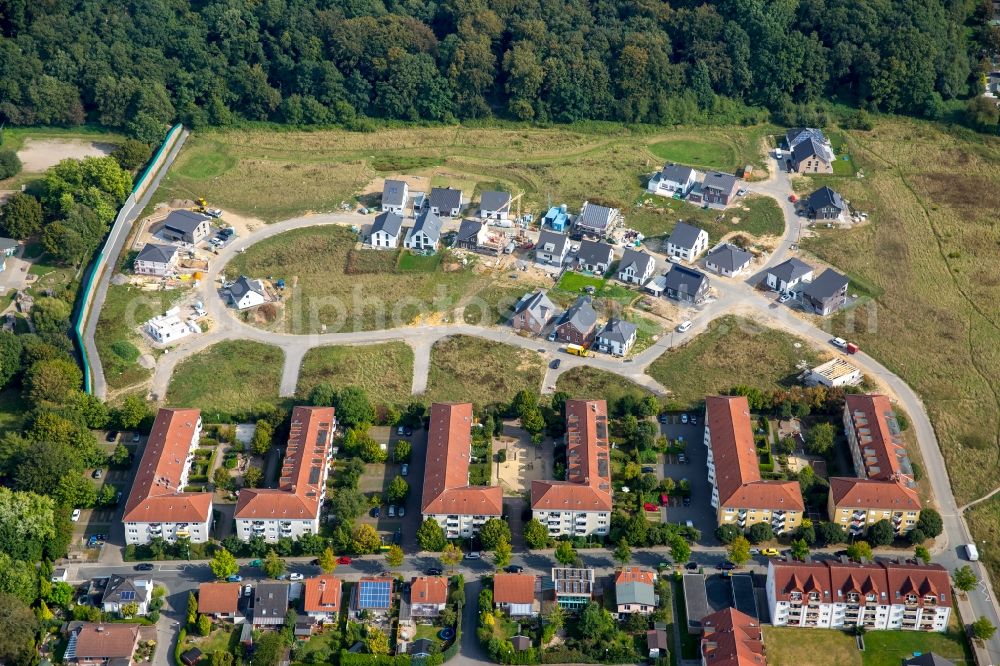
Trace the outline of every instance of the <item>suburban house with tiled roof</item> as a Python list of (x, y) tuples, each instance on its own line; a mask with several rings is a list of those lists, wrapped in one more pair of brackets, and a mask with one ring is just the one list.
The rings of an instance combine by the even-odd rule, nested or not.
[(600, 275), (607, 271), (614, 259), (613, 246), (599, 241), (587, 240), (580, 241), (580, 246), (576, 253), (576, 267), (578, 270), (587, 271)]
[(796, 296), (799, 290), (795, 289), (802, 283), (812, 282), (813, 276), (813, 268), (804, 262), (793, 257), (772, 268), (768, 269), (765, 276), (766, 283), (769, 288), (782, 293), (790, 293)]
[(184, 492), (195, 450), (199, 443), (202, 426), (199, 409), (160, 409), (155, 419), (132, 484), (123, 514), (126, 544), (147, 544), (156, 536), (173, 543), (179, 536), (188, 537), (192, 543), (205, 543), (209, 537), (209, 525), (212, 515), (212, 494), (207, 492), (192, 493)]
[(700, 647), (702, 658), (702, 666), (766, 666), (767, 662), (764, 649), (762, 629), (757, 619), (730, 607), (708, 615), (702, 619), (703, 632)]
[(847, 277), (832, 269), (827, 269), (802, 290), (802, 306), (820, 316), (828, 316), (846, 305), (849, 281)]
[(506, 612), (512, 617), (538, 616), (540, 609), (540, 603), (537, 598), (536, 591), (537, 577), (531, 574), (521, 573), (497, 573), (493, 580), (493, 598), (495, 607)]
[(70, 622), (68, 639), (63, 657), (64, 663), (76, 666), (132, 666), (135, 662), (133, 657), (138, 647), (140, 632), (140, 624), (126, 624), (91, 622)]
[(839, 219), (843, 213), (847, 210), (847, 206), (840, 194), (828, 186), (824, 186), (811, 193), (802, 204), (807, 216), (819, 220), (832, 220)]
[(138, 253), (133, 264), (133, 269), (136, 274), (163, 277), (176, 271), (178, 259), (178, 246), (151, 243), (147, 243)]
[(786, 147), (790, 154), (787, 159), (786, 163), (790, 171), (798, 173), (832, 173), (835, 158), (831, 143), (820, 129), (812, 128), (794, 128), (787, 131), (785, 139)]
[(859, 563), (827, 560), (822, 562), (789, 562), (772, 560), (769, 564), (765, 590), (772, 623), (776, 626), (786, 626), (841, 629), (860, 625), (870, 629), (929, 631), (946, 632), (952, 606), (951, 583), (948, 571), (939, 565), (899, 564), (892, 562)]
[(656, 579), (655, 572), (637, 567), (626, 567), (617, 573), (615, 580), (615, 588), (616, 610), (619, 619), (635, 613), (646, 614), (656, 611), (656, 597), (654, 587)]
[(581, 233), (600, 238), (608, 235), (623, 223), (623, 218), (619, 209), (607, 207), (585, 201), (574, 223), (574, 228)]
[(403, 215), (409, 196), (408, 184), (404, 181), (390, 179), (386, 179), (384, 182), (381, 204), (381, 210), (383, 213), (390, 212), (399, 215)]
[(752, 254), (732, 244), (725, 243), (710, 251), (705, 260), (705, 267), (710, 270), (726, 277), (733, 277), (742, 273), (749, 267), (753, 257)]
[(174, 210), (169, 213), (162, 223), (159, 234), (166, 239), (173, 241), (181, 241), (192, 244), (199, 242), (211, 232), (211, 222), (212, 218), (204, 214), (188, 210)]
[(708, 248), (709, 238), (707, 231), (681, 221), (679, 221), (675, 226), (667, 242), (667, 255), (681, 259), (688, 262), (693, 262)]
[(256, 279), (251, 279), (245, 276), (241, 276), (225, 288), (225, 293), (234, 307), (241, 310), (260, 305), (269, 300), (267, 292), (262, 282)]
[(398, 247), (400, 239), (402, 235), (402, 225), (403, 219), (400, 213), (390, 211), (386, 211), (381, 213), (375, 217), (372, 228), (370, 238), (371, 246), (376, 249), (393, 249)]
[(752, 430), (749, 406), (746, 396), (708, 396), (706, 400), (704, 443), (708, 449), (708, 479), (712, 486), (711, 505), (717, 509), (718, 524), (733, 524), (745, 531), (754, 523), (768, 523), (777, 534), (794, 532), (801, 522), (805, 508), (798, 481), (762, 480)]
[(518, 331), (525, 331), (534, 335), (540, 334), (543, 330), (556, 315), (559, 311), (543, 289), (532, 293), (527, 294), (515, 305), (512, 320), (512, 327)]
[(566, 430), (566, 481), (534, 480), (531, 485), (531, 505), (533, 517), (547, 527), (549, 535), (554, 538), (561, 536), (579, 537), (608, 534), (612, 502), (608, 417), (605, 400), (567, 400), (565, 404)]
[(198, 594), (198, 613), (209, 616), (216, 619), (233, 621), (242, 620), (242, 616), (238, 615), (238, 604), (242, 588), (241, 583), (231, 582), (206, 582), (199, 585)]
[(469, 468), (471, 461), (471, 430), (473, 423), (472, 405), (468, 403), (436, 403), (431, 406), (421, 507), (423, 518), (436, 520), (444, 531), (447, 538), (472, 537), (488, 519), (502, 516), (502, 489), (498, 486), (473, 486), (469, 484)]
[(131, 604), (135, 604), (137, 610), (136, 615), (146, 615), (152, 596), (153, 584), (152, 580), (133, 576), (124, 576), (113, 573), (109, 578), (102, 595), (101, 606), (104, 612), (121, 614), (123, 608)]
[(252, 614), (252, 624), (256, 626), (269, 626), (282, 625), (289, 608), (289, 584), (282, 582), (267, 581), (258, 583), (253, 591), (254, 600)]
[(701, 184), (702, 201), (707, 204), (713, 204), (725, 206), (730, 204), (735, 197), (738, 190), (739, 180), (735, 175), (716, 171), (708, 171)]
[(366, 610), (378, 616), (388, 615), (391, 610), (393, 601), (393, 579), (389, 577), (362, 577), (354, 587), (351, 604), (351, 614), (356, 617)]
[(431, 191), (428, 201), (428, 210), (436, 216), (445, 217), (458, 217), (461, 213), (461, 208), (463, 204), (463, 195), (461, 190), (449, 187), (445, 188), (435, 187)]
[(320, 513), (325, 495), (330, 458), (332, 454), (332, 440), (337, 427), (334, 408), (297, 406), (293, 409), (289, 437), (281, 470), (278, 489), (244, 488), (240, 493), (235, 512), (236, 534), (241, 541), (248, 541), (256, 535), (273, 544), (281, 538), (295, 539), (307, 534), (318, 534)]
[(698, 172), (690, 167), (669, 163), (651, 177), (647, 185), (647, 191), (651, 193), (669, 197), (685, 197), (698, 180)]
[(404, 239), (404, 247), (417, 251), (436, 251), (440, 239), (443, 221), (433, 210), (425, 210), (417, 216), (414, 226), (408, 229)]
[(699, 304), (707, 298), (710, 285), (710, 281), (706, 275), (698, 270), (679, 265), (674, 265), (665, 277), (665, 293), (667, 297), (678, 301)]
[(556, 325), (557, 338), (562, 341), (583, 346), (589, 346), (594, 339), (597, 322), (597, 314), (592, 305), (592, 299), (588, 296), (580, 296), (563, 314)]
[(410, 612), (413, 617), (437, 617), (446, 607), (448, 595), (448, 579), (442, 576), (419, 576), (413, 578), (410, 587)]
[(342, 596), (342, 581), (331, 573), (307, 578), (303, 583), (304, 590), (303, 611), (307, 616), (319, 624), (337, 622), (341, 610)]
[(644, 251), (627, 248), (624, 252), (617, 270), (617, 276), (620, 281), (631, 284), (643, 285), (654, 273), (656, 264), (654, 259), (651, 255)]
[(599, 351), (611, 354), (615, 356), (626, 356), (637, 339), (637, 325), (615, 318), (611, 318), (596, 338), (596, 345)]
[(540, 232), (538, 242), (535, 249), (535, 254), (536, 262), (548, 266), (561, 267), (565, 260), (570, 247), (568, 235), (545, 229)]
[(479, 218), (489, 220), (507, 220), (510, 214), (510, 210), (512, 198), (510, 192), (496, 191), (485, 191), (481, 194), (480, 201)]

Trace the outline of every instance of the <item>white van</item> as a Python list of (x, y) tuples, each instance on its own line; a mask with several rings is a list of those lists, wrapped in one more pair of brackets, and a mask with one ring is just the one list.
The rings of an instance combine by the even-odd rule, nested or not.
[(974, 562), (979, 560), (979, 556), (977, 548), (975, 544), (971, 543), (965, 545), (965, 549), (968, 560)]

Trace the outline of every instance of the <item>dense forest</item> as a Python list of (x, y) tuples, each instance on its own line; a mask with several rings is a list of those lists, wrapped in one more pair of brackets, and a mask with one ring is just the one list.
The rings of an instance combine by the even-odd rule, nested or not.
[(755, 119), (766, 109), (788, 113), (830, 98), (865, 108), (939, 119), (951, 101), (977, 92), (988, 55), (1000, 51), (1000, 28), (989, 26), (990, 0), (675, 0), (255, 0), (0, 0), (0, 120), (16, 124), (77, 124), (88, 120), (125, 129), (147, 143), (157, 143), (164, 124), (179, 120), (190, 126), (222, 125), (245, 119), (302, 124), (363, 122), (363, 117), (445, 120), (498, 116), (523, 120), (568, 122), (591, 119), (671, 124), (715, 117), (734, 121)]

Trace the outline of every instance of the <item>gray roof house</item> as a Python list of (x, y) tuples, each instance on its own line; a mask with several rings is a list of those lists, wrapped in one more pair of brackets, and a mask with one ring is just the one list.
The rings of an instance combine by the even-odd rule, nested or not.
[(752, 254), (732, 244), (724, 243), (710, 252), (705, 260), (705, 265), (708, 269), (725, 276), (730, 277), (737, 275), (748, 267), (752, 259)]
[(655, 259), (648, 253), (631, 248), (627, 248), (623, 253), (623, 257), (619, 263), (617, 270), (618, 279), (623, 282), (641, 285), (645, 283), (652, 275), (655, 270)]
[(583, 233), (600, 237), (606, 235), (618, 226), (622, 222), (621, 212), (617, 209), (598, 205), (586, 201), (574, 223), (576, 228)]
[(706, 298), (710, 283), (708, 277), (699, 271), (679, 265), (674, 265), (666, 276), (665, 291), (668, 298), (686, 302), (700, 303)]
[(655, 596), (653, 586), (646, 583), (633, 581), (620, 583), (616, 584), (616, 601), (619, 606), (624, 605), (636, 605), (655, 606)]
[(561, 266), (566, 256), (569, 249), (569, 239), (567, 235), (555, 232), (544, 228), (540, 233), (538, 241), (535, 250), (536, 261), (540, 263), (556, 266)]
[(788, 292), (801, 282), (811, 282), (813, 274), (813, 268), (797, 258), (793, 257), (778, 265), (768, 270), (765, 279), (768, 287), (780, 292)]
[(434, 187), (428, 200), (429, 209), (437, 215), (448, 217), (455, 217), (459, 215), (461, 211), (462, 201), (462, 191), (451, 187), (445, 188)]
[(10, 238), (4, 237), (0, 237), (0, 255), (5, 256), (12, 256), (16, 254), (17, 250), (20, 245), (20, 241)]
[(576, 301), (563, 315), (556, 327), (559, 339), (575, 344), (586, 345), (593, 339), (593, 334), (597, 321), (597, 314), (593, 307), (589, 296), (581, 296)]
[(174, 240), (182, 240), (189, 243), (196, 243), (209, 234), (212, 217), (189, 210), (173, 210), (164, 220), (161, 233), (169, 239)]
[(705, 176), (702, 182), (702, 195), (704, 203), (727, 205), (730, 203), (736, 192), (738, 187), (738, 180), (735, 175), (716, 171), (709, 171)]
[(613, 318), (608, 321), (603, 329), (597, 336), (596, 342), (599, 350), (617, 356), (625, 356), (637, 340), (637, 327), (632, 323)]
[(608, 244), (596, 241), (584, 240), (580, 244), (580, 248), (576, 256), (577, 265), (580, 269), (589, 271), (600, 274), (605, 272), (609, 267), (613, 260), (613, 247)]
[(417, 216), (414, 226), (408, 230), (403, 245), (409, 249), (418, 250), (436, 249), (439, 242), (443, 223), (440, 217), (431, 210), (425, 210)]
[(667, 246), (667, 254), (687, 261), (693, 261), (703, 252), (707, 250), (709, 239), (706, 231), (682, 221), (678, 221), (668, 239)]
[(832, 164), (835, 158), (830, 142), (821, 130), (814, 128), (793, 128), (786, 133), (786, 145), (791, 154), (788, 160), (793, 171), (800, 172), (832, 172)]
[(847, 292), (849, 281), (847, 277), (831, 269), (827, 269), (803, 289), (802, 294), (803, 304), (808, 307), (814, 312), (822, 316), (827, 316), (845, 305), (847, 301)]
[(475, 220), (465, 219), (461, 221), (459, 229), (455, 238), (454, 246), (460, 248), (474, 251), (478, 251), (484, 235), (484, 223)]
[(847, 208), (846, 204), (839, 193), (827, 186), (825, 186), (815, 191), (805, 200), (804, 205), (807, 215), (813, 218), (822, 220), (833, 219), (837, 219)]
[(509, 192), (491, 191), (486, 191), (481, 194), (479, 217), (486, 219), (507, 219), (510, 212), (511, 200), (511, 196)]
[(267, 300), (267, 292), (260, 280), (252, 279), (245, 276), (241, 276), (227, 288), (227, 293), (232, 304), (239, 309), (243, 309), (261, 304)]
[(115, 574), (110, 576), (101, 598), (101, 604), (105, 612), (121, 613), (122, 607), (134, 602), (138, 609), (138, 614), (142, 615), (146, 613), (153, 586), (151, 580), (138, 578), (134, 576), (124, 576)]
[(543, 289), (539, 291), (527, 294), (515, 305), (512, 320), (512, 326), (517, 330), (527, 330), (537, 335), (555, 316), (558, 310)]
[(407, 203), (408, 197), (408, 186), (406, 182), (399, 180), (386, 179), (384, 183), (381, 204), (381, 208), (383, 212), (387, 212), (402, 213)]
[(257, 584), (253, 592), (254, 598), (252, 625), (282, 625), (289, 607), (289, 587), (287, 583), (277, 582), (262, 582)]
[(944, 658), (932, 652), (926, 652), (916, 656), (912, 657), (903, 661), (903, 666), (955, 666), (954, 662)]
[(387, 211), (381, 213), (375, 217), (371, 231), (371, 243), (374, 248), (397, 248), (401, 232), (403, 219), (401, 215), (392, 211)]
[(648, 192), (670, 196), (684, 196), (690, 191), (697, 179), (697, 172), (693, 168), (672, 163), (668, 163), (658, 172), (652, 176), (647, 186)]
[(151, 243), (147, 243), (138, 253), (133, 263), (133, 269), (136, 274), (145, 275), (164, 276), (171, 272), (174, 268), (177, 260), (178, 246)]

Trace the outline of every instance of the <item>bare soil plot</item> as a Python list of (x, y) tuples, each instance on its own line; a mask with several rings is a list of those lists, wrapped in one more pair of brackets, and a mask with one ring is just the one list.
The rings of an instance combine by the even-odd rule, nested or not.
[(22, 163), (24, 172), (41, 173), (65, 159), (82, 159), (88, 157), (101, 157), (109, 155), (117, 146), (111, 143), (90, 141), (79, 139), (69, 139), (47, 138), (42, 139), (26, 138), (21, 148), (17, 154)]

